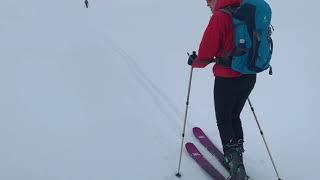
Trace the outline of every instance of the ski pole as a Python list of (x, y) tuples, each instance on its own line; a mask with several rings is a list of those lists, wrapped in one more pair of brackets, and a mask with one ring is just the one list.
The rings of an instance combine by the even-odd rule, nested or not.
[(281, 179), (280, 177), (274, 161), (273, 159), (270, 151), (266, 141), (262, 130), (256, 115), (253, 107), (251, 102), (249, 98), (248, 99), (248, 100), (251, 110), (252, 111), (257, 124), (261, 135), (263, 139), (264, 143), (269, 155), (271, 161), (273, 165), (273, 167), (277, 175), (278, 179), (278, 180), (282, 180)]
[[(177, 177), (181, 177), (180, 171), (182, 158), (182, 154), (184, 141), (185, 133), (186, 124), (188, 108), (189, 104), (189, 100), (191, 87), (192, 77), (193, 71), (193, 67), (191, 66), (189, 81), (187, 97), (185, 113), (184, 119), (184, 123), (182, 132), (182, 136), (181, 147), (179, 161), (178, 170), (176, 174)], [(189, 53), (188, 54), (189, 56)]]

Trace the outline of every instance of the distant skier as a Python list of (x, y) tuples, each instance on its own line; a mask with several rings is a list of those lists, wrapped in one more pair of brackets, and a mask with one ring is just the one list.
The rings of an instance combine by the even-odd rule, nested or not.
[(88, 0), (85, 0), (84, 2), (87, 9), (89, 7), (89, 3)]
[[(256, 74), (242, 74), (231, 69), (231, 68), (217, 62), (212, 69), (215, 77), (214, 90), (214, 99), (216, 118), (221, 140), (223, 148), (225, 164), (230, 167), (231, 179), (244, 180), (248, 179), (243, 163), (243, 154), (244, 150), (243, 145), (243, 131), (241, 123), (240, 114), (248, 97), (255, 85), (256, 79)], [(225, 57), (232, 52), (234, 46), (233, 42), (234, 34), (231, 16), (226, 13), (219, 10), (226, 7), (235, 7), (240, 5), (240, 0), (207, 0), (207, 5), (211, 10), (213, 14), (205, 31), (198, 51), (198, 56), (195, 52), (189, 56), (188, 64), (195, 68), (203, 68), (212, 63), (214, 58), (219, 57)]]

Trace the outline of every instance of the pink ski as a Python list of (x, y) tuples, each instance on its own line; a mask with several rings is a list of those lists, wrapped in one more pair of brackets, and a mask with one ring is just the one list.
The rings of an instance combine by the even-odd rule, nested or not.
[(205, 134), (199, 127), (194, 127), (193, 129), (193, 133), (194, 135), (200, 142), (212, 155), (216, 157), (221, 164), (225, 167), (224, 161), (224, 157), (223, 154)]
[(207, 172), (214, 180), (226, 180), (226, 178), (218, 171), (216, 169), (208, 160), (203, 157), (203, 156), (193, 143), (186, 143), (186, 145), (185, 146), (189, 154), (203, 170)]

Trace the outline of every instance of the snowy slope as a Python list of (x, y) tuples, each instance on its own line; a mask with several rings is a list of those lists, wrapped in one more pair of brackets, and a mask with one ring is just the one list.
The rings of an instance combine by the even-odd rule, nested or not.
[[(196, 49), (210, 15), (205, 2), (194, 1), (190, 2), (143, 0), (134, 1), (98, 0), (89, 0), (90, 8), (86, 10), (82, 1), (50, 1), (31, 0), (23, 2), (17, 0), (3, 1), (0, 11), (0, 52), (0, 80), (1, 84), (0, 97), (0, 180), (18, 180), (22, 179), (35, 180), (115, 180), (130, 179), (153, 180), (174, 180), (177, 168), (189, 72), (190, 68), (186, 64), (186, 52)], [(276, 30), (274, 34), (275, 50), (273, 61), (274, 75), (261, 74), (251, 97), (254, 106), (277, 165), (282, 179), (298, 180), (316, 178), (320, 157), (317, 152), (320, 146), (318, 128), (320, 124), (318, 119), (319, 86), (317, 52), (320, 26), (316, 18), (318, 1), (307, 1), (314, 5), (302, 7), (300, 2), (291, 1), (289, 8), (286, 1), (270, 1), (274, 10), (273, 23)], [(194, 71), (186, 136), (186, 141), (193, 141), (212, 163), (217, 163), (191, 134), (192, 126), (201, 126), (215, 143), (220, 143), (214, 117), (213, 94), (213, 80), (210, 66), (209, 68)], [(252, 179), (267, 180), (276, 178), (251, 112), (247, 105), (242, 114), (246, 140), (245, 160), (248, 172)], [(209, 179), (184, 152), (181, 169), (184, 180), (205, 180)]]

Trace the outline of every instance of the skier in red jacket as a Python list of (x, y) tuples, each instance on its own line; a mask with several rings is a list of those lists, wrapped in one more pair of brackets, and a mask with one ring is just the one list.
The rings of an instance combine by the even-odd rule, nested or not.
[[(239, 179), (243, 180), (248, 178), (244, 168), (242, 155), (244, 151), (243, 146), (243, 132), (241, 123), (240, 114), (250, 93), (254, 87), (256, 80), (256, 74), (244, 75), (220, 64), (215, 63), (213, 69), (213, 73), (215, 77), (214, 92), (214, 99), (216, 118), (224, 153), (225, 161), (226, 165), (230, 168), (231, 176), (236, 177), (240, 177)], [(207, 0), (207, 4), (210, 8), (213, 14), (205, 31), (198, 51), (198, 57), (195, 53), (189, 56), (188, 64), (195, 68), (203, 68), (214, 61), (215, 58), (223, 57), (227, 54), (231, 54), (234, 47), (233, 38), (234, 33), (233, 28), (231, 15), (219, 10), (228, 6), (235, 7), (240, 5), (240, 0)]]

